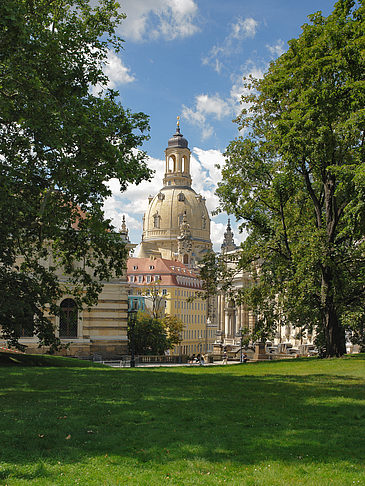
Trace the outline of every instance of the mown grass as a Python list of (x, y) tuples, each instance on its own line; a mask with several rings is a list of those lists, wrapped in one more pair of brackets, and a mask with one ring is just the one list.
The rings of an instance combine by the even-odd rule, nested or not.
[(356, 357), (328, 360), (300, 360), (216, 367), (125, 369), (86, 368), (2, 367), (0, 371), (1, 449), (0, 484), (15, 485), (197, 485), (341, 485), (365, 484), (365, 355)]

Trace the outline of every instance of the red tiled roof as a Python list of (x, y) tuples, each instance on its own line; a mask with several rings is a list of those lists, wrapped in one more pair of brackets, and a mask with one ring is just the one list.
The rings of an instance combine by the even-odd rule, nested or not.
[[(127, 262), (127, 276), (135, 275), (140, 275), (144, 276), (149, 275), (153, 276), (158, 275), (161, 280), (161, 285), (169, 285), (180, 286), (198, 289), (201, 288), (199, 274), (182, 263), (177, 261), (159, 258), (154, 259), (148, 258), (138, 258), (130, 257)], [(178, 276), (187, 277), (187, 279), (183, 282), (178, 282)], [(142, 283), (138, 282), (134, 282), (135, 284), (146, 285), (145, 281)], [(198, 279), (200, 285), (194, 285)], [(188, 279), (193, 279), (192, 281)]]

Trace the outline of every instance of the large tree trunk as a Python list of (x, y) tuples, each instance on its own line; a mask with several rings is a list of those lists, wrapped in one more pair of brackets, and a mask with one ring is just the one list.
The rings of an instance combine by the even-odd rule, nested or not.
[(340, 325), (337, 314), (334, 298), (333, 280), (332, 269), (325, 265), (322, 269), (321, 301), (322, 299), (322, 322), (325, 339), (325, 357), (341, 356), (346, 353), (345, 333), (344, 328)]

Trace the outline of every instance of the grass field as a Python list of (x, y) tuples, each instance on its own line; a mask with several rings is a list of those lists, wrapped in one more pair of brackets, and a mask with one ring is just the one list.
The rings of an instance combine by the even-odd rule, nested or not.
[(71, 361), (70, 367), (26, 367), (14, 364), (0, 367), (0, 409), (1, 413), (0, 484), (15, 485), (218, 485), (365, 485), (365, 355), (323, 361), (314, 359), (215, 367), (156, 368), (142, 369), (112, 369), (100, 367), (78, 367)]

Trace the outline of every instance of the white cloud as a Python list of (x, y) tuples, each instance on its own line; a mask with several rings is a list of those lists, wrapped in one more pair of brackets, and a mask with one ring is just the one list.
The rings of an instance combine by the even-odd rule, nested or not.
[(220, 45), (216, 45), (212, 47), (208, 55), (202, 59), (203, 64), (212, 66), (216, 72), (221, 73), (224, 63), (223, 61), (228, 57), (241, 51), (243, 41), (248, 38), (253, 38), (256, 34), (258, 26), (258, 22), (251, 17), (249, 17), (244, 19), (240, 18), (233, 24), (231, 24), (229, 33)]
[(104, 68), (104, 72), (109, 78), (108, 88), (114, 89), (121, 84), (126, 84), (134, 81), (135, 77), (130, 73), (130, 69), (124, 65), (121, 59), (113, 52), (109, 50), (107, 62), (106, 61)]
[(241, 19), (240, 17), (237, 23), (233, 24), (232, 27), (231, 35), (233, 39), (237, 39), (239, 40), (251, 37), (252, 38), (255, 36), (258, 25), (258, 22), (252, 18)]
[(201, 131), (202, 139), (203, 140), (210, 138), (213, 134), (214, 130), (211, 124), (206, 120), (209, 116), (214, 119), (219, 120), (231, 114), (231, 108), (229, 103), (224, 100), (217, 94), (211, 96), (206, 94), (201, 94), (195, 97), (195, 106), (192, 108), (183, 105), (182, 112), (182, 117), (194, 125), (199, 127)]
[(243, 108), (249, 108), (248, 104), (241, 101), (242, 96), (250, 94), (250, 90), (244, 85), (244, 79), (242, 78), (247, 78), (251, 76), (256, 79), (261, 79), (264, 75), (267, 65), (261, 67), (257, 66), (253, 61), (248, 61), (244, 67), (243, 66), (240, 75), (232, 76), (232, 86), (230, 92), (230, 100), (234, 114), (237, 115), (240, 113)]
[(161, 38), (168, 40), (187, 37), (196, 33), (199, 29), (195, 22), (198, 11), (197, 3), (193, 0), (123, 0), (121, 10), (128, 15), (120, 27), (120, 32), (125, 38), (136, 41)]
[(285, 44), (283, 40), (279, 39), (276, 44), (272, 45), (266, 45), (267, 48), (271, 54), (271, 56), (275, 58), (281, 56), (285, 51)]
[(205, 93), (195, 96), (194, 105), (190, 107), (183, 105), (182, 110), (182, 117), (188, 122), (198, 127), (201, 131), (201, 138), (203, 142), (214, 134), (214, 129), (213, 125), (214, 121), (219, 121), (227, 117), (234, 117), (238, 115), (244, 107), (250, 107), (241, 103), (241, 96), (249, 94), (249, 90), (244, 86), (243, 77), (247, 77), (251, 76), (257, 79), (262, 78), (268, 65), (259, 66), (249, 60), (241, 69), (241, 74), (237, 75), (231, 76), (232, 85), (229, 93), (225, 99), (218, 94), (210, 95)]
[(211, 223), (211, 240), (213, 244), (215, 251), (219, 250), (221, 245), (222, 245), (224, 237), (224, 233), (226, 229), (225, 225), (219, 222), (216, 222), (212, 220)]

